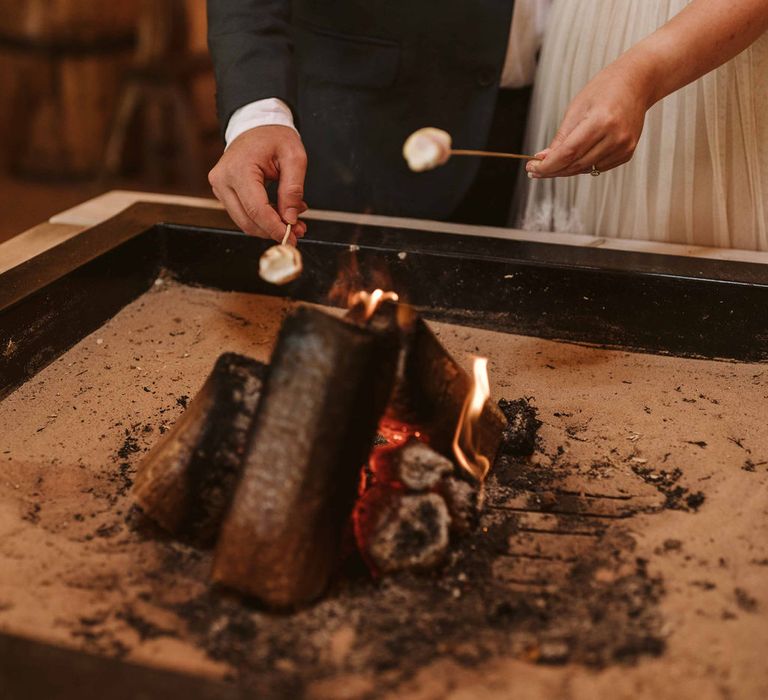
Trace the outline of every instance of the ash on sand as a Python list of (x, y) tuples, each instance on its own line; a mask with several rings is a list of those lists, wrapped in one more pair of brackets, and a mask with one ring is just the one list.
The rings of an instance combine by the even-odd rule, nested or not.
[[(347, 673), (376, 678), (377, 692), (394, 687), (437, 658), (451, 658), (471, 667), (497, 655), (514, 656), (545, 664), (579, 663), (599, 667), (615, 663), (630, 663), (643, 654), (659, 655), (664, 649), (657, 604), (663, 591), (661, 581), (648, 576), (644, 560), (633, 556), (634, 540), (619, 527), (604, 528), (590, 552), (575, 561), (564, 584), (547, 594), (516, 590), (493, 572), (494, 563), (507, 554), (509, 539), (518, 531), (519, 515), (487, 510), (481, 516), (479, 527), (454, 542), (445, 565), (426, 573), (398, 573), (373, 582), (351, 546), (344, 569), (325, 598), (309, 608), (278, 616), (222, 590), (213, 589), (185, 600), (159, 603), (180, 620), (184, 638), (191, 639), (213, 659), (228, 663), (238, 684), (270, 697), (299, 697), (311, 682)], [(208, 556), (190, 547), (167, 542), (167, 557), (160, 570), (148, 574), (158, 582), (171, 580), (178, 572), (203, 572)], [(504, 482), (531, 483), (528, 477), (542, 470), (522, 458), (505, 457), (497, 467)], [(169, 630), (158, 630), (134, 610), (128, 609), (121, 616), (141, 634), (175, 634)], [(535, 445), (536, 414), (525, 400), (527, 425), (535, 427), (526, 440)], [(486, 482), (489, 502), (502, 487), (495, 474)], [(584, 524), (600, 528), (584, 517)]]

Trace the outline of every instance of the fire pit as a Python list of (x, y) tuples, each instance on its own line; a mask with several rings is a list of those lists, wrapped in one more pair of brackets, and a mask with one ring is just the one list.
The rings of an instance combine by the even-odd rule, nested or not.
[[(765, 499), (768, 477), (764, 419), (768, 275), (758, 266), (633, 255), (317, 222), (305, 250), (306, 276), (283, 291), (262, 286), (255, 269), (263, 243), (228, 231), (219, 213), (140, 204), (115, 219), (0, 276), (3, 401), (0, 405), (0, 629), (0, 679), (7, 679), (13, 697), (30, 697), (47, 682), (31, 670), (44, 664), (60, 689), (86, 673), (97, 688), (114, 690), (115, 678), (159, 697), (180, 690), (190, 697), (235, 697), (241, 688), (270, 697), (445, 697), (454, 688), (466, 694), (506, 697), (522, 686), (533, 697), (621, 694), (690, 697), (727, 690), (738, 697), (761, 697), (768, 681), (758, 660), (765, 641)], [(393, 289), (426, 320), (424, 327), (469, 378), (474, 355), (489, 358), (490, 393), (504, 417), (505, 447), (485, 478), (484, 503), (462, 520), (446, 507), (470, 479), (454, 479), (462, 467), (444, 436), (425, 448), (417, 421), (380, 421), (372, 429), (388, 441), (360, 460), (366, 487), (338, 541), (339, 553), (325, 583), (289, 610), (272, 611), (269, 597), (257, 590), (246, 596), (213, 582), (216, 509), (193, 513), (188, 534), (173, 537), (132, 506), (137, 471), (178, 426), (209, 425), (201, 401), (207, 396), (234, 421), (250, 421), (255, 407), (232, 399), (263, 383), (283, 321), (307, 313), (351, 325), (328, 301), (346, 299), (351, 289)], [(412, 362), (411, 371), (422, 382), (437, 363)], [(240, 450), (238, 433), (229, 432), (232, 455)], [(422, 543), (420, 549), (393, 546), (400, 540)], [(223, 454), (221, 475), (235, 466)]]

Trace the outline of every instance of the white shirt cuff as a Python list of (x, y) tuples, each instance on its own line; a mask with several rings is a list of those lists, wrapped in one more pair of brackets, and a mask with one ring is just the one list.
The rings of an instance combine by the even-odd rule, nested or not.
[(259, 126), (276, 125), (285, 126), (296, 130), (291, 110), (286, 103), (277, 98), (267, 98), (250, 103), (235, 111), (229, 121), (225, 133), (226, 148), (239, 136), (246, 131)]

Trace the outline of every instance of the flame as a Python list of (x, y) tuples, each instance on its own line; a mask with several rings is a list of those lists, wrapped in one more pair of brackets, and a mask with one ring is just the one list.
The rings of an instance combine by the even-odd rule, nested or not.
[(477, 452), (474, 436), (474, 427), (483, 410), (486, 401), (490, 396), (490, 389), (487, 369), (488, 359), (477, 357), (474, 361), (472, 386), (465, 400), (459, 420), (453, 442), (453, 452), (461, 467), (480, 482), (484, 480), (490, 468), (490, 462), (485, 456)]
[(382, 302), (387, 301), (397, 302), (400, 299), (397, 293), (389, 291), (386, 292), (381, 289), (377, 289), (370, 293), (362, 291), (352, 294), (349, 299), (349, 308), (362, 304), (364, 308), (364, 316), (363, 320), (367, 321), (372, 317)]
[[(340, 255), (338, 273), (328, 293), (328, 300), (338, 305), (348, 304), (353, 294), (364, 286), (364, 278), (360, 270), (357, 254), (358, 245), (352, 243), (348, 250), (343, 251)], [(360, 231), (355, 231), (358, 236)]]

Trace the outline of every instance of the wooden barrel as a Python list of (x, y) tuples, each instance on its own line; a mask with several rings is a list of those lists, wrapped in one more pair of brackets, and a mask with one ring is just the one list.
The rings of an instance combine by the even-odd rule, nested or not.
[(119, 0), (115, 2), (104, 2), (100, 0), (27, 0), (0, 0), (0, 36), (21, 41), (55, 44), (65, 46), (75, 44), (98, 44), (132, 36), (137, 18), (137, 3), (130, 0)]
[(0, 117), (0, 134), (10, 169), (34, 176), (56, 177), (86, 177), (97, 172), (101, 163), (108, 124), (113, 112), (122, 71), (130, 60), (140, 4), (139, 0), (120, 0), (111, 3), (86, 0), (0, 0), (0, 101), (9, 107)]
[[(212, 70), (200, 74), (195, 80), (192, 86), (195, 106), (205, 133), (213, 136), (211, 145), (216, 156), (211, 162), (211, 166), (215, 163), (222, 147), (219, 136), (219, 125), (215, 107), (215, 97), (216, 87)], [(207, 54), (207, 20), (205, 3), (200, 0), (185, 0), (187, 16), (189, 51), (193, 53)]]

